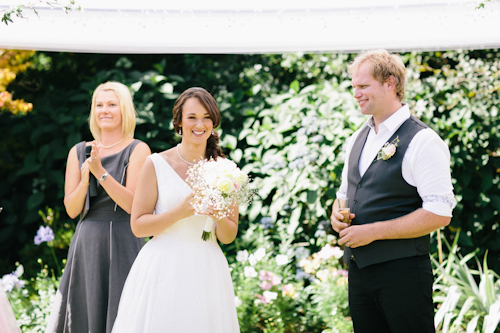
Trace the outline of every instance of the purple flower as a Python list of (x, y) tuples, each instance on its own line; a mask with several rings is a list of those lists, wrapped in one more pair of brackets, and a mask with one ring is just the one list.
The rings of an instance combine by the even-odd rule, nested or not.
[(270, 217), (262, 217), (260, 221), (264, 229), (272, 229), (274, 227), (272, 218)]
[(24, 288), (25, 284), (25, 281), (21, 280), (19, 280), (19, 277), (23, 274), (24, 270), (22, 265), (19, 265), (17, 269), (13, 272), (9, 274), (4, 275), (1, 279), (1, 284), (3, 287), (4, 291), (9, 292), (11, 292), (16, 286), (19, 290), (20, 289)]
[(39, 245), (43, 242), (49, 242), (53, 240), (54, 238), (54, 234), (52, 230), (49, 226), (43, 227), (41, 225), (37, 232), (37, 234), (34, 238), (34, 241), (35, 245)]

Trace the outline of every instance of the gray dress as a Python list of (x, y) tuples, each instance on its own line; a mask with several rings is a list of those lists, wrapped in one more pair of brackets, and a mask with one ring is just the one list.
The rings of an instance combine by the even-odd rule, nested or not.
[[(144, 244), (144, 239), (138, 239), (132, 233), (130, 223), (130, 216), (111, 199), (100, 185), (97, 185), (97, 196), (91, 197), (88, 192), (84, 210), (77, 225), (68, 253), (68, 258), (56, 296), (46, 332), (97, 333), (111, 332), (117, 313), (118, 306), (124, 283), (131, 267), (137, 255)], [(125, 186), (126, 178), (126, 171), (131, 153), (137, 144), (142, 141), (136, 140), (119, 153), (101, 158), (102, 165), (113, 178)], [(80, 168), (85, 159), (85, 141), (76, 145)]]

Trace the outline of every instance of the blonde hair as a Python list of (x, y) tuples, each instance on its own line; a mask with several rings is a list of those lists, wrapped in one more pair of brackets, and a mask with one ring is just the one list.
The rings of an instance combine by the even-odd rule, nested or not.
[(119, 101), (122, 120), (122, 133), (127, 137), (133, 137), (136, 124), (136, 112), (130, 91), (128, 87), (121, 83), (112, 81), (108, 81), (98, 86), (94, 91), (92, 99), (91, 110), (89, 120), (89, 128), (95, 140), (100, 140), (101, 136), (101, 130), (97, 123), (95, 112), (97, 94), (102, 91), (113, 91), (116, 95)]
[(354, 74), (365, 61), (370, 61), (371, 74), (373, 78), (384, 84), (391, 75), (395, 78), (395, 92), (400, 101), (403, 100), (405, 87), (405, 66), (399, 55), (390, 53), (381, 49), (359, 54), (349, 66), (347, 71), (351, 74)]

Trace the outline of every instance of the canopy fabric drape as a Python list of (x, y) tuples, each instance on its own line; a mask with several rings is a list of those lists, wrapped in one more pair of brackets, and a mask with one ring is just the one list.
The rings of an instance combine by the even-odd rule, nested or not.
[[(305, 1), (281, 0), (224, 0), (220, 1), (188, 0), (179, 1), (163, 0), (120, 1), (116, 0), (76, 0), (76, 5), (82, 7), (81, 11), (71, 11), (67, 13), (59, 6), (52, 9), (41, 1), (36, 7), (38, 16), (28, 9), (24, 9), (25, 19), (15, 18), (13, 23), (0, 25), (0, 48), (97, 53), (256, 53), (309, 52), (357, 52), (370, 49), (383, 48), (395, 51), (429, 51), (433, 50), (498, 48), (500, 44), (500, 34), (497, 29), (500, 16), (500, 1), (382, 0), (309, 0)], [(7, 9), (24, 2), (10, 0), (1, 0), (0, 12)], [(58, 4), (67, 4), (69, 0), (58, 0)], [(485, 8), (475, 9), (482, 2)]]

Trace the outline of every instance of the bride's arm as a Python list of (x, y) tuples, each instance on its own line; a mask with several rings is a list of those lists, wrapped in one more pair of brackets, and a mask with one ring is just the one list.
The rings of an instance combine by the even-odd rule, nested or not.
[(217, 221), (216, 234), (219, 241), (225, 244), (229, 244), (229, 243), (233, 242), (237, 235), (238, 229), (238, 224), (239, 214), (238, 212), (239, 208), (237, 204), (236, 204), (231, 207), (231, 213), (226, 217)]
[(132, 231), (136, 237), (146, 237), (155, 235), (163, 231), (178, 221), (189, 216), (194, 215), (195, 211), (191, 204), (193, 194), (188, 195), (179, 205), (161, 214), (157, 215), (153, 214), (158, 197), (157, 180), (155, 169), (151, 159), (147, 158), (140, 172), (132, 206), (131, 219), (131, 227)]

